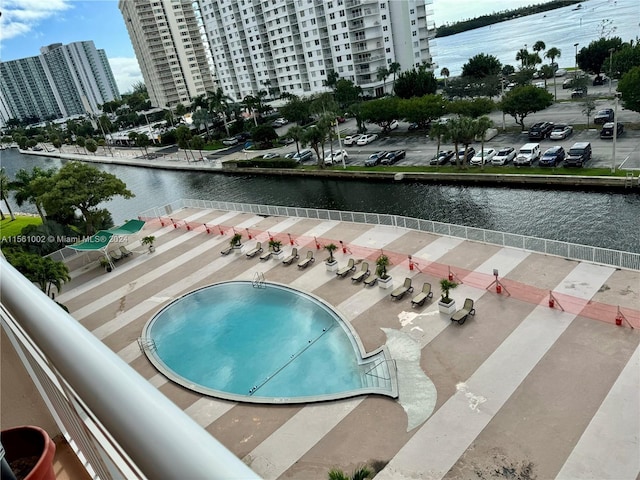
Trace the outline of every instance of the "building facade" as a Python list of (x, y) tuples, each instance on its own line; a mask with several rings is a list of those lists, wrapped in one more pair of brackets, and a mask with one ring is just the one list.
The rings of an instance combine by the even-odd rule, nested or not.
[(99, 112), (99, 104), (121, 98), (104, 50), (97, 50), (92, 40), (63, 45), (58, 43), (41, 48), (40, 55), (0, 63), (0, 102), (3, 106), (0, 110), (4, 124), (11, 118), (22, 120), (27, 119), (50, 120), (83, 114)]
[(379, 95), (384, 93), (385, 83), (378, 79), (378, 70), (395, 62), (399, 63), (404, 71), (426, 62), (430, 65), (429, 38), (435, 33), (430, 0), (199, 0), (200, 10), (210, 46), (217, 79), (225, 94), (238, 101), (261, 90), (299, 95), (306, 95), (327, 90), (324, 84), (329, 72), (334, 71), (342, 78), (348, 79), (362, 87), (365, 94)]
[(152, 106), (162, 108), (175, 106), (179, 103), (187, 105), (196, 97), (215, 90), (215, 83), (212, 71), (208, 46), (202, 30), (198, 9), (191, 0), (120, 0), (118, 6), (123, 16), (147, 89)]

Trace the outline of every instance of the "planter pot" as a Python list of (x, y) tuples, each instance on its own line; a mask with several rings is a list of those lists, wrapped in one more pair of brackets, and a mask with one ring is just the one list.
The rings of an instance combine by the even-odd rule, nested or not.
[(338, 270), (338, 262), (334, 260), (333, 262), (325, 262), (326, 268), (327, 271), (334, 272)]
[(155, 251), (155, 247), (152, 245), (150, 245), (148, 249), (150, 253), (153, 253)]
[(276, 258), (280, 258), (282, 255), (284, 251), (282, 250), (277, 250), (279, 251), (275, 251), (271, 254)]
[(443, 303), (441, 299), (438, 303), (439, 311), (448, 315), (455, 313), (456, 309), (456, 305), (454, 300), (452, 300), (450, 304), (444, 303)]
[(1, 441), (5, 451), (5, 458), (17, 478), (23, 478), (27, 480), (55, 480), (56, 476), (53, 467), (53, 461), (55, 453), (55, 444), (43, 429), (33, 426), (23, 426), (1, 431)]
[(383, 289), (388, 289), (393, 287), (393, 283), (392, 278), (390, 276), (385, 279), (379, 278), (377, 282), (379, 287)]

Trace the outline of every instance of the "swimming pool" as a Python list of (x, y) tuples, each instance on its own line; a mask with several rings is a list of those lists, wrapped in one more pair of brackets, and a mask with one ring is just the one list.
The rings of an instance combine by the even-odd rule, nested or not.
[(371, 393), (398, 397), (395, 367), (385, 346), (366, 355), (355, 332), (330, 306), (318, 298), (280, 284), (234, 281), (215, 284), (192, 292), (166, 306), (148, 322), (144, 329), (141, 342), (149, 359), (168, 378), (185, 387), (211, 396), (238, 401), (262, 403), (299, 403), (344, 398)]

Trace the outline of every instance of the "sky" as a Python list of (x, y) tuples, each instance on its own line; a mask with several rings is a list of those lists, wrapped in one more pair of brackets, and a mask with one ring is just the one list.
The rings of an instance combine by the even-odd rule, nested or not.
[[(105, 50), (121, 94), (132, 91), (132, 84), (143, 80), (122, 16), (118, 8), (118, 0), (0, 0), (0, 61), (6, 61), (39, 55), (41, 47), (55, 43), (67, 44), (72, 42), (92, 40), (97, 48)], [(543, 3), (548, 0), (434, 0), (433, 8), (436, 26), (498, 11), (534, 4)]]

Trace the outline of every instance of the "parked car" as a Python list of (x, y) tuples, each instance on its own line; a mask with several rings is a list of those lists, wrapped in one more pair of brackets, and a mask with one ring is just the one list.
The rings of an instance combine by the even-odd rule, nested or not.
[(562, 123), (559, 124), (555, 124), (553, 129), (549, 137), (552, 140), (557, 140), (566, 139), (573, 131), (573, 127), (570, 125)]
[(581, 167), (591, 159), (592, 153), (592, 148), (590, 142), (578, 142), (573, 145), (569, 150), (565, 158), (565, 166), (568, 167), (572, 166)]
[(408, 131), (412, 131), (417, 130), (420, 128), (419, 124), (414, 122), (414, 123), (409, 124), (408, 129)]
[(288, 120), (282, 117), (280, 117), (272, 122), (272, 126), (275, 128), (277, 128), (285, 125), (289, 123)]
[(307, 149), (303, 150), (299, 151), (301, 152), (295, 154), (292, 158), (296, 160), (299, 164), (305, 161), (310, 160), (313, 158), (313, 152), (310, 150)]
[(280, 155), (277, 153), (267, 153), (262, 156), (263, 159), (269, 159), (278, 158)]
[[(605, 139), (609, 139), (614, 137), (614, 122), (606, 122), (603, 126), (600, 132), (600, 138)], [(624, 133), (624, 125), (620, 122), (616, 122), (617, 126), (615, 136), (618, 137)]]
[(551, 122), (538, 122), (533, 125), (529, 128), (528, 135), (530, 140), (541, 140), (549, 136), (553, 128), (554, 124)]
[(344, 150), (338, 150), (333, 152), (329, 151), (326, 151), (324, 161), (325, 165), (332, 165), (337, 163), (341, 163), (344, 157), (345, 163), (348, 158), (348, 153)]
[(454, 150), (449, 150), (447, 151), (441, 151), (430, 160), (430, 165), (444, 165), (448, 163), (453, 159), (454, 155)]
[(385, 157), (381, 159), (381, 163), (391, 165), (395, 163), (400, 160), (404, 159), (406, 156), (406, 151), (404, 150), (396, 150), (398, 151), (393, 151), (388, 153)]
[(378, 138), (378, 134), (367, 134), (358, 139), (356, 143), (360, 146), (366, 145), (372, 142)]
[(223, 144), (228, 146), (232, 146), (238, 144), (238, 139), (235, 137), (230, 137), (223, 140), (222, 141)]
[(539, 159), (540, 155), (540, 145), (537, 143), (527, 143), (520, 148), (514, 160), (514, 165), (532, 165), (535, 160)]
[(342, 116), (338, 116), (337, 118), (336, 116), (336, 121), (340, 124), (344, 123), (346, 122), (346, 118)]
[(566, 75), (567, 71), (564, 69), (558, 68), (555, 72), (555, 77), (561, 77), (565, 75)]
[(398, 128), (399, 126), (399, 122), (397, 120), (393, 120), (389, 125), (389, 130), (393, 130)]
[(296, 151), (292, 151), (294, 152), (290, 152), (284, 155), (284, 158), (290, 159), (294, 158), (297, 153)]
[[(466, 159), (468, 163), (471, 159), (472, 159), (476, 152), (474, 147), (469, 147), (466, 151)], [(463, 148), (458, 151), (457, 158), (458, 158), (460, 163), (463, 163), (463, 159), (465, 158), (465, 149)], [(456, 164), (456, 162), (455, 157), (451, 160), (452, 164)]]
[(383, 158), (387, 155), (388, 151), (379, 151), (370, 155), (365, 161), (365, 166), (374, 166), (379, 164)]
[(574, 89), (571, 93), (571, 98), (582, 98), (586, 96), (587, 94), (587, 88), (585, 87), (581, 87)]
[(491, 160), (491, 165), (503, 165), (507, 164), (512, 161), (516, 155), (516, 151), (514, 147), (505, 147), (501, 148)]
[(345, 146), (350, 146), (356, 144), (358, 140), (364, 136), (365, 135), (358, 134), (354, 134), (356, 135), (351, 135), (344, 138), (343, 142)]
[(593, 120), (595, 124), (604, 124), (608, 122), (612, 122), (614, 119), (614, 110), (609, 108), (605, 109), (603, 109), (598, 111)]
[(598, 75), (593, 79), (592, 84), (594, 86), (599, 86), (608, 83), (609, 79), (605, 76), (601, 75)]
[(495, 149), (491, 148), (486, 148), (477, 152), (474, 156), (470, 161), (470, 165), (481, 165), (485, 164), (490, 163), (493, 158), (497, 153)]
[(539, 166), (550, 166), (554, 167), (561, 163), (564, 160), (566, 153), (562, 146), (555, 146), (546, 150), (542, 156), (539, 161)]

